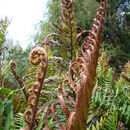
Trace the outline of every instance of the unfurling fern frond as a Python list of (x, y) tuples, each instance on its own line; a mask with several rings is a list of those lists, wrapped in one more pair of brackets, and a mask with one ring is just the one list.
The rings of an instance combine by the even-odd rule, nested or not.
[(25, 96), (26, 100), (28, 100), (28, 97), (29, 95), (25, 87), (24, 86), (23, 82), (20, 78), (18, 74), (17, 74), (15, 70), (16, 66), (15, 62), (12, 60), (10, 62), (10, 68), (12, 73), (19, 84), (22, 89)]
[[(62, 7), (61, 16), (61, 25), (60, 27), (53, 23), (51, 24), (59, 30), (60, 34), (53, 33), (48, 35), (45, 40), (44, 43), (46, 44), (50, 43), (55, 44), (58, 46), (56, 47), (60, 49), (59, 53), (65, 60), (69, 61), (70, 60), (75, 60), (79, 50), (78, 43), (78, 42), (80, 39), (82, 34), (86, 32), (86, 31), (81, 30), (81, 31), (78, 35), (77, 32), (77, 28), (75, 20), (74, 10), (73, 7), (72, 0), (62, 0), (61, 3)], [(54, 40), (49, 40), (49, 36), (50, 37), (52, 36), (57, 37), (52, 39)]]
[(68, 45), (66, 46), (72, 46), (70, 47), (71, 57), (71, 61), (73, 58), (73, 54), (76, 54), (77, 46), (76, 39), (77, 41), (77, 29), (75, 21), (74, 11), (73, 9), (72, 0), (62, 0), (62, 13), (61, 22), (63, 31), (61, 31), (61, 35), (67, 38), (64, 40), (64, 44)]

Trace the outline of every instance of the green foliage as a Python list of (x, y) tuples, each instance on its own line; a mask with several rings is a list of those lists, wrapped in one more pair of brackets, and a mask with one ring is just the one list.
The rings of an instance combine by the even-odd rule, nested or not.
[(19, 129), (26, 126), (24, 125), (26, 125), (24, 121), (24, 117), (23, 113), (18, 113), (14, 115), (14, 126), (13, 130), (21, 130)]
[(5, 20), (2, 20), (1, 18), (0, 23), (0, 50), (1, 48), (1, 47), (5, 39), (4, 39), (7, 27), (9, 23), (8, 19), (6, 17)]
[(101, 130), (107, 129), (110, 130), (115, 130), (117, 128), (117, 124), (118, 114), (116, 108), (113, 108), (113, 112), (109, 113), (109, 112), (104, 116), (107, 116), (104, 121), (104, 126), (102, 126)]
[[(130, 99), (128, 95), (129, 95), (130, 91), (126, 91), (126, 86), (119, 81), (116, 81), (114, 78), (114, 74), (112, 70), (113, 69), (108, 66), (108, 60), (106, 57), (106, 53), (104, 52), (100, 58), (99, 58), (97, 70), (98, 75), (97, 78), (97, 82), (93, 92), (93, 94), (90, 107), (90, 115), (94, 113), (96, 110), (96, 113), (91, 120), (89, 118), (89, 123), (94, 119), (94, 117), (98, 118), (101, 117), (102, 113), (104, 116), (104, 112), (110, 111), (114, 113), (116, 107), (116, 112), (118, 116), (116, 120), (116, 122), (122, 122), (128, 129), (130, 122), (130, 103)], [(112, 128), (108, 125), (113, 123), (107, 122), (108, 128), (104, 128), (103, 126), (103, 129), (107, 129), (109, 128), (114, 130), (114, 128)], [(111, 116), (112, 115), (108, 114), (109, 115)], [(112, 122), (112, 119), (111, 120)], [(113, 122), (114, 124), (114, 121)]]
[[(12, 91), (8, 94), (9, 91), (11, 91), (3, 88), (6, 92), (4, 93), (9, 95), (6, 96), (6, 98), (5, 96), (3, 101), (0, 96), (0, 116), (1, 120), (0, 121), (0, 125), (2, 129), (8, 129), (13, 130), (13, 122), (14, 124), (13, 120), (14, 122), (13, 117), (14, 113), (13, 108), (13, 98), (15, 95), (13, 91)], [(3, 94), (2, 89), (1, 90), (1, 94)], [(1, 118), (3, 116), (6, 118)]]
[(6, 95), (4, 94), (9, 95), (11, 94), (12, 96), (16, 96), (16, 92), (11, 90), (11, 89), (3, 87), (0, 87), (0, 94), (2, 95)]
[(6, 110), (7, 108), (6, 112), (6, 116), (4, 117), (6, 117), (5, 122), (5, 128), (3, 129), (8, 130), (13, 130), (13, 125), (14, 127), (13, 123), (14, 124), (13, 120), (14, 122), (13, 117), (14, 117), (13, 114), (14, 114), (13, 111), (13, 100), (12, 99), (7, 101)]
[(127, 24), (128, 22), (126, 18), (129, 16), (130, 6), (129, 7), (130, 2), (127, 0), (108, 0), (107, 12), (105, 26), (104, 30), (103, 37), (104, 48), (107, 49), (108, 56), (111, 56), (110, 63), (111, 66), (115, 68), (116, 73), (120, 73), (121, 71), (121, 69), (124, 65), (130, 58), (130, 37), (129, 28), (130, 26)]
[[(60, 53), (63, 58), (66, 58), (66, 52), (70, 52), (71, 53), (70, 56), (67, 57), (71, 57), (69, 59), (73, 60), (74, 59), (76, 58), (76, 51), (78, 51), (77, 35), (77, 29), (76, 25), (74, 12), (72, 3), (71, 2), (66, 4), (62, 2), (62, 10), (61, 27), (60, 31), (61, 35), (62, 43), (63, 44), (60, 50)], [(68, 4), (70, 4), (69, 8), (68, 5)], [(74, 58), (73, 57), (74, 54)], [(68, 48), (70, 49), (67, 49)]]
[[(18, 127), (15, 126), (20, 125), (20, 122), (18, 125), (17, 123), (19, 119), (18, 118), (18, 114), (14, 114), (19, 111), (20, 113), (20, 111), (23, 112), (25, 108), (24, 107), (25, 103), (22, 92), (21, 91), (23, 90), (12, 90), (8, 88), (2, 87), (0, 89), (0, 119), (1, 117), (0, 123), (1, 129), (13, 130)], [(20, 114), (21, 122), (22, 123), (24, 123), (22, 116)], [(6, 118), (3, 118), (4, 117)]]
[[(30, 49), (25, 50), (25, 52), (18, 44), (15, 46), (11, 47), (8, 51), (6, 55), (6, 59), (3, 61), (4, 65), (2, 68), (2, 73), (3, 81), (5, 81), (10, 84), (13, 89), (15, 89), (19, 88), (18, 85), (18, 84), (11, 72), (9, 66), (10, 60), (14, 59), (13, 60), (15, 61), (16, 65), (16, 71), (20, 76), (21, 80), (22, 78), (27, 76), (27, 70), (30, 64), (29, 63), (28, 57)], [(20, 68), (22, 69), (19, 69)]]
[(116, 130), (116, 129), (118, 125), (117, 126), (118, 114), (116, 108), (114, 107), (113, 111), (108, 111), (102, 116), (101, 117), (99, 120), (95, 120), (95, 123), (90, 125), (88, 129), (87, 127), (87, 130)]
[(95, 9), (97, 8), (98, 4), (96, 1), (97, 0), (75, 0), (73, 1), (74, 5), (74, 9), (76, 20), (77, 26), (79, 26), (87, 30), (89, 30), (93, 21), (94, 16), (95, 18), (96, 11)]
[(46, 109), (45, 108), (44, 112), (41, 113), (40, 121), (39, 122), (38, 126), (36, 130), (41, 130), (42, 129), (43, 121), (43, 117)]

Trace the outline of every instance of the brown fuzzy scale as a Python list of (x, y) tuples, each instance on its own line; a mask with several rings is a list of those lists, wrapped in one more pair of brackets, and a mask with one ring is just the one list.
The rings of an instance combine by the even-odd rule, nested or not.
[(46, 73), (48, 60), (46, 51), (42, 48), (41, 47), (38, 47), (34, 48), (30, 54), (30, 62), (34, 65), (39, 65), (40, 69), (36, 76), (36, 82), (32, 85), (32, 89), (33, 93), (29, 98), (28, 101), (28, 105), (29, 105), (31, 110), (26, 110), (24, 113), (24, 120), (27, 124), (27, 127), (24, 129), (22, 127), (22, 130), (31, 130), (33, 129), (36, 119), (35, 120), (37, 110), (38, 102), (39, 102), (39, 98), (43, 83), (45, 76)]

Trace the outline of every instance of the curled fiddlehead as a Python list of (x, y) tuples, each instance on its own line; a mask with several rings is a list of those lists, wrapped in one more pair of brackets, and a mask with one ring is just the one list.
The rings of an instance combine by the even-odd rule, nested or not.
[(24, 88), (24, 83), (23, 82), (20, 78), (18, 74), (17, 74), (15, 70), (16, 66), (15, 62), (12, 60), (10, 62), (10, 68), (12, 73), (19, 84), (22, 89), (26, 99), (27, 102), (29, 95), (25, 87)]
[(38, 73), (37, 71), (36, 78), (36, 82), (32, 85), (32, 89), (33, 93), (30, 97), (29, 95), (28, 101), (28, 105), (29, 105), (31, 110), (26, 110), (24, 113), (24, 119), (27, 124), (27, 128), (26, 126), (25, 130), (32, 130), (32, 129), (34, 126), (36, 120), (35, 120), (37, 109), (39, 98), (43, 83), (46, 73), (48, 60), (46, 51), (42, 48), (41, 47), (38, 47), (34, 48), (30, 54), (30, 58), (29, 56), (30, 62), (34, 65), (39, 65), (40, 69)]
[[(102, 35), (104, 25), (104, 21), (106, 12), (106, 8), (107, 0), (99, 0), (97, 1), (101, 4), (100, 5), (97, 11), (96, 16), (94, 19), (94, 22), (88, 36), (86, 37), (84, 42), (81, 47), (81, 51), (82, 55), (78, 57), (77, 58), (75, 61), (70, 63), (68, 74), (68, 78), (66, 81), (69, 87), (75, 92), (76, 96), (76, 97), (75, 101), (70, 98), (66, 92), (64, 88), (64, 81), (62, 87), (57, 89), (57, 94), (61, 107), (65, 114), (67, 119), (65, 128), (63, 128), (65, 130), (85, 130), (86, 128), (87, 117), (88, 117), (89, 106), (91, 99), (92, 92), (96, 79), (96, 70), (99, 53), (99, 51)], [(64, 101), (63, 94), (66, 98), (66, 100), (72, 104), (74, 108), (74, 111), (70, 112), (65, 100)], [(65, 3), (69, 8), (71, 6), (70, 2), (73, 2), (69, 0), (64, 0), (61, 2)], [(45, 114), (43, 118), (47, 120), (47, 114)], [(47, 121), (45, 123), (47, 127), (46, 128), (50, 129), (46, 123)], [(59, 129), (63, 130), (62, 129), (62, 128)]]

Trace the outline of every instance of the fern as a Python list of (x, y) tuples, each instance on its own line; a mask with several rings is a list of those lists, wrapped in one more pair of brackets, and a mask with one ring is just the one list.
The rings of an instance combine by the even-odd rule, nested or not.
[(13, 117), (13, 100), (12, 99), (7, 101), (6, 109), (6, 113), (5, 124), (5, 128), (3, 129), (8, 130), (13, 130), (14, 123), (13, 120), (14, 122)]
[(24, 117), (23, 113), (18, 113), (14, 115), (14, 129), (12, 130), (18, 130), (22, 127), (26, 127), (24, 126), (26, 125), (24, 121)]
[[(97, 70), (98, 74), (97, 80), (98, 78), (96, 85), (94, 89), (92, 98), (91, 102), (90, 111), (90, 116), (94, 111), (98, 110), (99, 111), (93, 118), (97, 116), (101, 116), (100, 112), (102, 111), (102, 113), (108, 111), (108, 110), (113, 111), (114, 111), (114, 105), (117, 109), (118, 117), (119, 118), (118, 120), (123, 123), (128, 127), (129, 127), (130, 121), (130, 104), (129, 91), (126, 91), (125, 88), (124, 84), (123, 84), (119, 81), (115, 81), (114, 79), (114, 75), (112, 70), (113, 69), (109, 67), (105, 54), (104, 56), (105, 52), (99, 59)], [(90, 120), (89, 122), (91, 122)]]
[[(73, 57), (74, 54), (76, 58), (77, 42), (76, 44), (77, 36), (77, 28), (76, 26), (74, 12), (72, 2), (71, 0), (65, 0), (67, 1), (62, 0), (62, 14), (61, 21), (62, 27), (61, 36), (66, 38), (65, 39), (65, 41), (63, 38), (64, 43), (66, 46), (70, 46), (71, 58), (70, 58), (72, 61)], [(63, 48), (64, 53), (65, 52), (67, 52), (66, 49), (65, 45)]]
[[(64, 58), (68, 63), (70, 59), (71, 60), (75, 60), (77, 53), (78, 55), (79, 48), (78, 43), (80, 39), (82, 34), (86, 32), (87, 31), (81, 31), (78, 35), (77, 32), (77, 27), (76, 25), (74, 12), (73, 5), (71, 0), (62, 0), (61, 3), (62, 7), (61, 16), (61, 26), (57, 26), (56, 24), (52, 23), (52, 25), (58, 29), (59, 33), (59, 34), (54, 33), (50, 34), (46, 37), (45, 41), (44, 41), (46, 44), (51, 43), (55, 44), (55, 45), (57, 49), (57, 50), (61, 50), (57, 52), (59, 52), (60, 56)], [(49, 37), (51, 37), (54, 36), (53, 39), (49, 40)]]
[(113, 111), (108, 111), (102, 116), (101, 116), (100, 120), (96, 120), (95, 118), (95, 123), (93, 123), (89, 126), (90, 127), (86, 129), (89, 130), (116, 130), (117, 126), (118, 118), (118, 113), (115, 107), (114, 107)]

